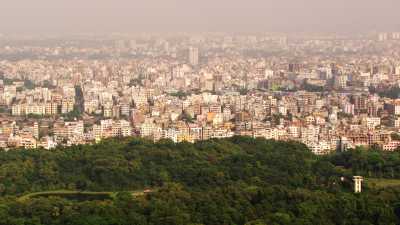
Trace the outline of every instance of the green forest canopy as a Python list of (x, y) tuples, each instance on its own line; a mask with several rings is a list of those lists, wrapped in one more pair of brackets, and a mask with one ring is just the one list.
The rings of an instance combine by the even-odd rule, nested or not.
[[(147, 140), (131, 138), (106, 140), (96, 145), (61, 147), (54, 150), (13, 150), (0, 152), (0, 224), (94, 224), (98, 225), (149, 224), (203, 224), (207, 225), (230, 224), (367, 224), (400, 224), (400, 189), (393, 182), (400, 178), (400, 152), (389, 153), (359, 149), (317, 158), (305, 145), (295, 142), (285, 142), (245, 137), (234, 137), (229, 139), (211, 140), (195, 143), (174, 143), (166, 139), (156, 143)], [(97, 192), (113, 192), (113, 198), (96, 199), (92, 200), (63, 198), (62, 195), (25, 198), (23, 202), (20, 197), (32, 193), (58, 190)], [(361, 175), (374, 181), (363, 186), (364, 191), (360, 194), (352, 193), (352, 175)], [(132, 191), (146, 189), (155, 190), (145, 195), (132, 195)], [(391, 187), (377, 186), (376, 181), (390, 179)]]

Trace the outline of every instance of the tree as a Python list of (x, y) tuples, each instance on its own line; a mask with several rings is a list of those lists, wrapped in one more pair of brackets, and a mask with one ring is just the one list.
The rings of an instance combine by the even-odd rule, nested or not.
[(35, 88), (35, 83), (34, 85), (33, 81), (29, 80), (24, 80), (24, 86), (25, 88), (30, 90)]
[[(371, 150), (361, 148), (325, 156), (316, 156), (303, 144), (291, 141), (287, 142), (248, 137), (236, 136), (231, 138), (202, 141), (194, 143), (175, 143), (167, 139), (156, 143), (148, 140), (136, 138), (120, 138), (104, 140), (97, 144), (66, 147), (59, 147), (51, 151), (42, 149), (32, 150), (17, 149), (10, 151), (0, 151), (0, 224), (145, 224), (245, 224), (250, 225), (281, 224), (399, 224), (399, 210), (400, 192), (397, 187), (378, 188), (365, 183), (362, 194), (355, 195), (352, 191), (352, 175), (363, 175), (367, 178), (383, 178), (400, 179), (400, 153)], [(74, 195), (65, 191), (50, 192), (50, 190), (64, 190), (77, 191)], [(345, 177), (345, 181), (341, 181), (340, 177)]]

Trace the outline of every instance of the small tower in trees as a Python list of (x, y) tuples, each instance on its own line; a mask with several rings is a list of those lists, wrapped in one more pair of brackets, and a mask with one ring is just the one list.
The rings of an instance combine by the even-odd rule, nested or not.
[(354, 192), (357, 193), (361, 193), (362, 191), (362, 185), (363, 177), (361, 176), (353, 176), (354, 186)]

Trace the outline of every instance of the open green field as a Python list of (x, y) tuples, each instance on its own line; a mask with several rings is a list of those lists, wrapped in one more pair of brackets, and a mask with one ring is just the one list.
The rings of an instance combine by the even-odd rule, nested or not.
[[(18, 198), (18, 201), (25, 201), (33, 198), (44, 197), (58, 197), (65, 198), (69, 200), (87, 201), (92, 200), (105, 200), (110, 199), (108, 200), (114, 199), (118, 192), (100, 192), (80, 191), (58, 190), (56, 191), (49, 191), (32, 193), (22, 196)], [(138, 191), (130, 191), (133, 197), (144, 195), (146, 192), (142, 190)]]
[(392, 179), (374, 178), (366, 178), (365, 180), (366, 184), (370, 187), (383, 188), (399, 186), (400, 188), (400, 179)]

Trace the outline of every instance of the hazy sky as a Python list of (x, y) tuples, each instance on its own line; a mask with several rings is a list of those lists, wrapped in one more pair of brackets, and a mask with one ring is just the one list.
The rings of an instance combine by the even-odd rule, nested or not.
[(152, 31), (156, 32), (179, 31), (256, 31), (260, 32), (269, 31), (355, 31), (378, 30), (400, 30), (400, 0), (139, 0), (0, 0), (0, 33), (17, 32), (31, 33), (84, 32), (131, 32)]

